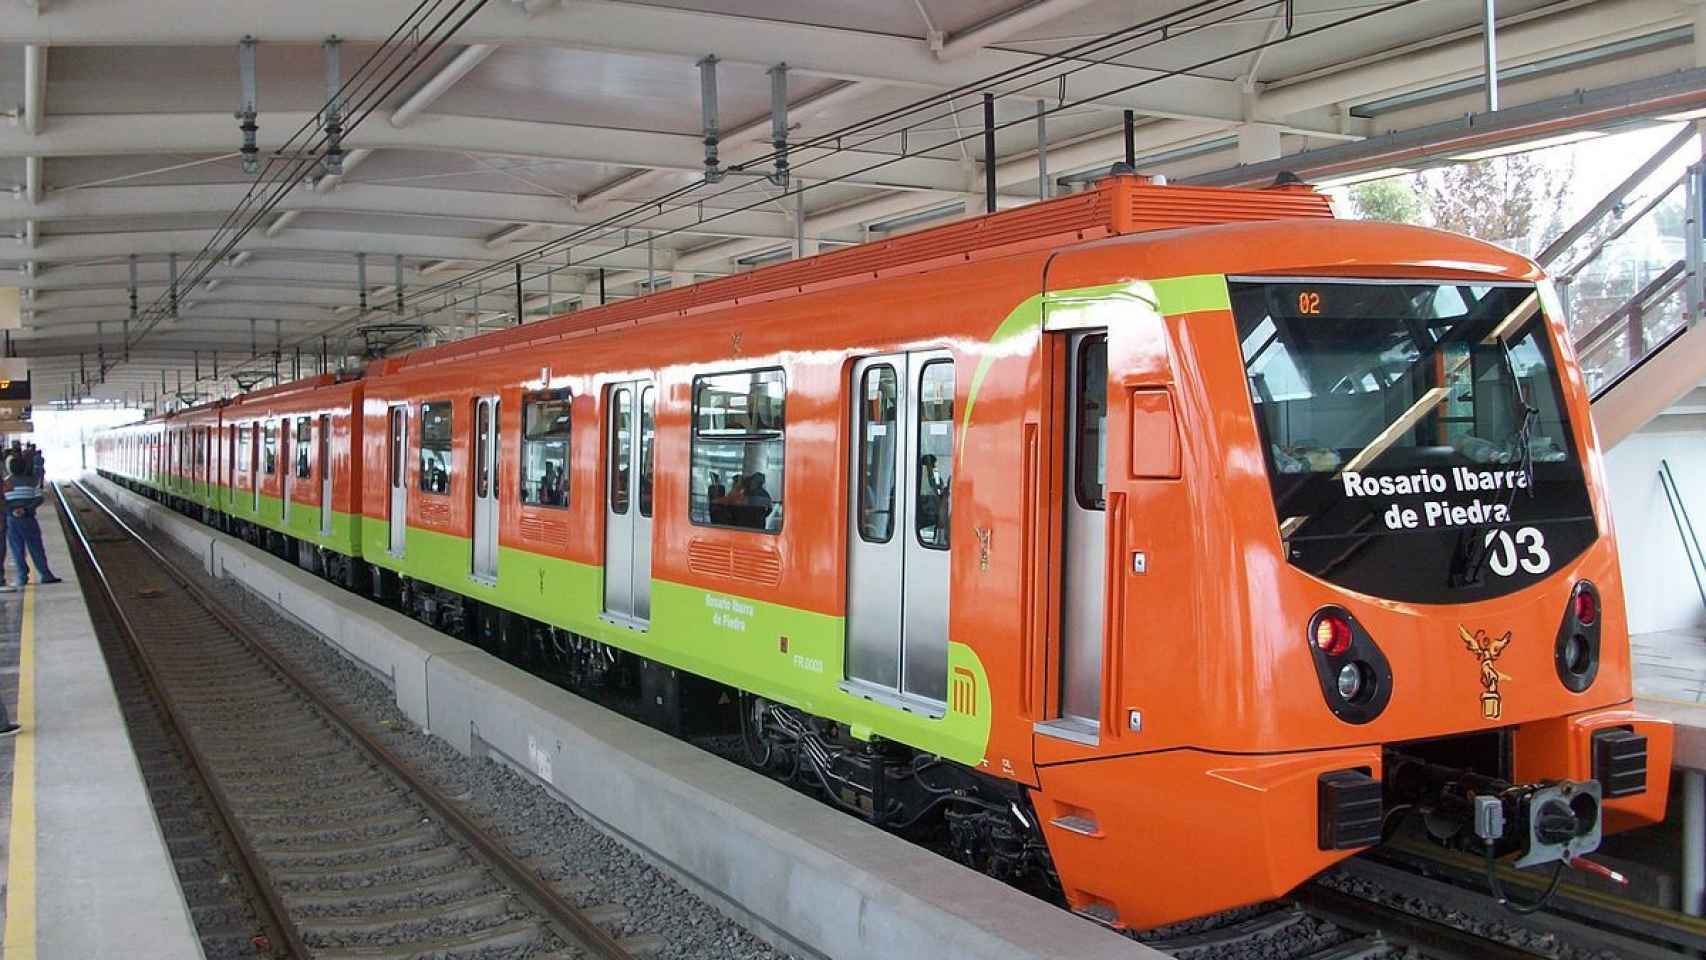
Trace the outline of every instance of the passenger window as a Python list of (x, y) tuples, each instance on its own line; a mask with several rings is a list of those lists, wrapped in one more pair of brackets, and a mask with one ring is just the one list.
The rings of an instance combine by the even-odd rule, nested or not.
[(896, 375), (893, 367), (885, 364), (867, 368), (861, 378), (859, 443), (860, 447), (860, 487), (858, 492), (859, 530), (862, 540), (874, 543), (887, 543), (892, 537), (894, 521), (896, 463), (899, 447), (897, 416)]
[(928, 362), (921, 372), (917, 430), (917, 448), (918, 452), (915, 525), (919, 543), (926, 548), (945, 550), (949, 547), (951, 500), (951, 477), (953, 452), (954, 368), (950, 360)]
[(1107, 337), (1088, 338), (1081, 343), (1078, 366), (1079, 376), (1075, 400), (1076, 449), (1075, 490), (1079, 506), (1085, 509), (1098, 510), (1105, 509), (1106, 468), (1107, 362)]
[(629, 510), (631, 495), (630, 485), (632, 444), (631, 427), (631, 390), (627, 388), (616, 388), (611, 394), (610, 510), (617, 515), (625, 515)]
[(442, 495), (450, 493), (450, 474), (452, 459), (453, 425), (453, 405), (451, 401), (422, 403), (420, 408), (421, 424), (419, 488), (423, 492)]
[(640, 443), (639, 486), (638, 495), (640, 516), (650, 518), (653, 513), (653, 471), (655, 436), (655, 387), (647, 386), (642, 389), (640, 407)]
[(523, 397), (523, 429), (520, 497), (523, 503), (528, 505), (563, 507), (569, 503), (568, 457), (571, 434), (571, 394), (565, 390), (529, 394)]
[(474, 404), (476, 412), (476, 497), (482, 499), (488, 498), (490, 494), (490, 460), (491, 416), (492, 410), (490, 405), (476, 400)]
[(309, 417), (299, 417), (296, 422), (294, 441), (295, 439), (296, 477), (304, 479), (310, 478), (311, 474), (310, 449), (311, 431), (311, 421)]
[(390, 477), (392, 489), (404, 487), (404, 449), (405, 445), (403, 435), (404, 407), (392, 407), (389, 412), (389, 430), (388, 443), (390, 458)]
[(272, 475), (276, 473), (277, 459), (277, 426), (276, 421), (267, 421), (263, 429), (263, 470), (265, 474)]
[(725, 526), (775, 533), (781, 529), (783, 516), (785, 378), (782, 369), (771, 369), (695, 377), (690, 487), (690, 517), (695, 524)]

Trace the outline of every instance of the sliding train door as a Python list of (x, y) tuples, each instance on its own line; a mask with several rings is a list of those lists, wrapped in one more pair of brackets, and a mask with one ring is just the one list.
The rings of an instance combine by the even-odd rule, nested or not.
[(294, 448), (291, 431), (292, 421), (289, 417), (282, 417), (278, 422), (278, 453), (275, 467), (280, 477), (281, 520), (286, 527), (289, 521), (291, 496), (295, 481), (294, 463), (291, 452)]
[(608, 393), (608, 409), (604, 609), (607, 614), (634, 621), (650, 621), (651, 554), (656, 388), (648, 381), (633, 381), (610, 386)]
[(471, 571), (474, 577), (489, 581), (496, 581), (498, 561), (498, 535), (500, 486), (498, 477), (499, 427), (499, 401), (495, 396), (475, 400), (475, 435), (474, 454), (475, 476), (472, 509), (472, 556)]
[(1107, 564), (1106, 469), (1108, 392), (1107, 335), (1104, 331), (1073, 332), (1067, 339), (1068, 359), (1062, 529), (1063, 533), (1061, 606), (1060, 709), (1063, 731), (1077, 730), (1092, 735), (1100, 728)]
[(894, 693), (938, 703), (946, 699), (955, 378), (954, 362), (945, 351), (867, 357), (854, 364), (851, 387), (855, 399), (850, 427), (850, 491), (846, 660), (848, 680), (877, 693)]
[(322, 413), (320, 417), (320, 448), (315, 453), (315, 462), (320, 465), (320, 535), (329, 537), (332, 532), (332, 414)]

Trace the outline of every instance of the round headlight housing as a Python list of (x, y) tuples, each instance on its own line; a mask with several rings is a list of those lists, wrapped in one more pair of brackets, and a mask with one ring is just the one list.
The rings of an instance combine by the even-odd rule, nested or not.
[(1363, 688), (1364, 682), (1363, 674), (1357, 663), (1346, 663), (1339, 671), (1336, 680), (1336, 686), (1340, 697), (1348, 701), (1356, 701)]

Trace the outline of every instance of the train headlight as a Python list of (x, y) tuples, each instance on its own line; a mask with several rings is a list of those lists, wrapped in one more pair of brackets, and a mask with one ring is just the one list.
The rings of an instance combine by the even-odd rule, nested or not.
[(1309, 621), (1307, 636), (1310, 652), (1327, 706), (1339, 719), (1352, 724), (1368, 723), (1383, 712), (1390, 700), (1393, 687), (1393, 675), (1389, 662), (1368, 632), (1345, 607), (1327, 606), (1316, 611)]
[(1579, 693), (1589, 689), (1596, 677), (1600, 659), (1601, 604), (1596, 587), (1586, 580), (1577, 583), (1572, 592), (1555, 640), (1555, 668), (1560, 681), (1568, 690)]
[(1579, 676), (1586, 674), (1591, 662), (1590, 646), (1586, 637), (1578, 633), (1574, 633), (1566, 640), (1562, 656), (1564, 669), (1571, 674)]
[(1358, 663), (1353, 662), (1344, 665), (1340, 670), (1337, 677), (1337, 689), (1341, 698), (1347, 701), (1356, 701), (1364, 686), (1363, 670)]
[(1342, 656), (1350, 647), (1352, 640), (1352, 632), (1348, 619), (1338, 613), (1326, 612), (1318, 617), (1315, 628), (1315, 642), (1317, 647), (1329, 657)]
[(1598, 597), (1591, 589), (1578, 588), (1574, 595), (1574, 613), (1578, 622), (1585, 626), (1592, 626), (1598, 618)]

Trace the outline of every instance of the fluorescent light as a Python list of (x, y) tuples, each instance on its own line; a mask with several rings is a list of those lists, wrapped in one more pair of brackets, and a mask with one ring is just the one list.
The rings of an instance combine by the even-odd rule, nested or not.
[(1313, 185), (1319, 189), (1329, 189), (1335, 187), (1348, 186), (1370, 181), (1384, 179), (1411, 174), (1413, 170), (1401, 167), (1393, 167), (1370, 171), (1352, 173), (1326, 179), (1314, 181)]

